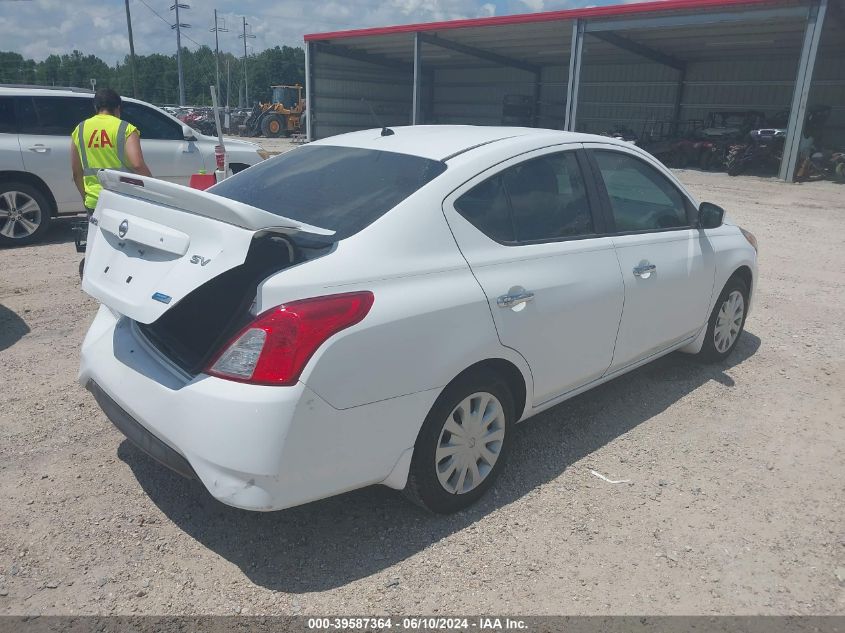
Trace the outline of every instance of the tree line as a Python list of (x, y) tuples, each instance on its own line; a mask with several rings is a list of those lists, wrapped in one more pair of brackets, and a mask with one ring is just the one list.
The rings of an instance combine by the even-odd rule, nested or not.
[[(59, 55), (53, 54), (42, 61), (34, 61), (14, 52), (0, 52), (0, 84), (28, 84), (87, 88), (91, 88), (91, 79), (96, 79), (96, 88), (111, 87), (124, 96), (132, 96), (156, 104), (178, 104), (179, 96), (176, 54), (135, 55), (137, 95), (133, 95), (133, 87), (129, 56), (111, 66), (96, 56), (75, 50), (68, 54)], [(304, 83), (304, 49), (297, 47), (277, 46), (246, 57), (246, 66), (250, 106), (257, 101), (269, 101), (271, 97), (271, 85)], [(182, 63), (187, 105), (210, 105), (211, 101), (209, 86), (215, 84), (215, 53), (209, 46), (201, 46), (196, 50), (182, 49)], [(243, 59), (228, 53), (220, 55), (221, 104), (225, 106), (228, 93), (229, 105), (236, 106), (244, 103)]]

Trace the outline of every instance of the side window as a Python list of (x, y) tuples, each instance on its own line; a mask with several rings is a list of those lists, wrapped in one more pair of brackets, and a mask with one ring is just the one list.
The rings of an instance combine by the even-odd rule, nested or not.
[(606, 150), (593, 150), (593, 155), (597, 163), (609, 197), (617, 232), (643, 231), (685, 227), (690, 225), (683, 196), (667, 178), (645, 162), (625, 153)]
[(460, 214), (488, 237), (501, 242), (513, 242), (515, 238), (508, 201), (505, 193), (502, 174), (499, 174), (480, 183), (456, 200), (454, 207)]
[(461, 215), (489, 237), (500, 242), (516, 243), (531, 242), (589, 235), (595, 232), (586, 193), (584, 181), (574, 152), (568, 151), (529, 160), (509, 168), (474, 187), (455, 202), (455, 207)]
[(0, 133), (17, 133), (17, 126), (14, 108), (14, 102), (12, 97), (0, 97)]
[(138, 128), (142, 139), (173, 140), (184, 140), (181, 126), (162, 114), (146, 106), (130, 102), (124, 102), (121, 111), (121, 118)]
[(536, 158), (510, 168), (503, 173), (504, 183), (511, 202), (516, 239), (521, 242), (528, 241), (547, 240), (585, 235), (594, 233), (584, 182), (574, 153), (570, 151)]
[(93, 99), (80, 97), (27, 97), (17, 100), (17, 115), (20, 134), (32, 134), (62, 136), (69, 136), (80, 122), (94, 115)]

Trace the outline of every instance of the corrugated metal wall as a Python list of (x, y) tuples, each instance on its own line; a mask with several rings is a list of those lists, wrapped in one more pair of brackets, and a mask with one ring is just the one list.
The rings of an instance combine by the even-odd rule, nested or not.
[(585, 47), (576, 120), (577, 130), (592, 133), (602, 133), (620, 125), (641, 134), (645, 125), (652, 121), (670, 120), (673, 116), (677, 87), (678, 71), (665, 65), (638, 61), (629, 64), (595, 65), (589, 63), (589, 47)]
[(533, 98), (534, 90), (534, 74), (511, 68), (477, 68), (441, 69), (434, 71), (434, 90), (433, 111), (430, 116), (424, 119), (428, 123), (451, 124), (502, 125), (502, 106), (505, 95), (512, 94), (527, 95)]
[(314, 118), (312, 124), (316, 126), (315, 138), (323, 138), (360, 129), (378, 127), (362, 97), (370, 104), (383, 125), (409, 125), (411, 120), (412, 76), (399, 70), (319, 52), (314, 59)]
[[(628, 64), (590, 64), (589, 45), (585, 46), (577, 119), (577, 130), (601, 134), (619, 124), (642, 136), (649, 130), (660, 131), (661, 123), (672, 121), (679, 87), (679, 71), (632, 55)], [(319, 52), (314, 59), (314, 100), (317, 138), (376, 126), (362, 97), (367, 99), (385, 125), (408, 125), (411, 117), (412, 74)], [(710, 111), (759, 110), (770, 116), (791, 107), (798, 51), (782, 58), (692, 63), (688, 65), (680, 112), (680, 120), (704, 119)], [(501, 125), (504, 95), (514, 94), (534, 96), (534, 74), (513, 68), (469, 67), (424, 70), (422, 103), (423, 123)], [(828, 125), (827, 145), (845, 145), (845, 63), (838, 46), (823, 47), (816, 65), (809, 104), (830, 104), (833, 109)], [(561, 64), (542, 68), (538, 120), (540, 127), (563, 128), (568, 69), (568, 57)]]

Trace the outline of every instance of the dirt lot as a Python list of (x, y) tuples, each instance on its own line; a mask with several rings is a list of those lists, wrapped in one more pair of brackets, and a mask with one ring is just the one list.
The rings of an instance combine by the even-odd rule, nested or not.
[[(91, 396), (75, 383), (79, 344), (97, 306), (80, 292), (69, 224), (58, 221), (45, 244), (0, 253), (0, 614), (67, 613), (259, 613), (358, 614), (389, 613), (636, 614), (845, 614), (845, 407), (843, 312), (845, 308), (845, 188), (828, 183), (788, 185), (773, 180), (686, 171), (679, 174), (700, 197), (722, 204), (760, 239), (762, 276), (747, 331), (728, 365), (702, 366), (679, 354), (667, 357), (542, 414), (519, 428), (512, 459), (493, 494), (466, 513), (446, 518), (426, 515), (393, 491), (376, 487), (282, 512), (255, 515), (218, 504), (199, 485), (167, 472), (128, 444), (100, 412)], [(590, 474), (591, 469), (631, 484), (611, 485)]]

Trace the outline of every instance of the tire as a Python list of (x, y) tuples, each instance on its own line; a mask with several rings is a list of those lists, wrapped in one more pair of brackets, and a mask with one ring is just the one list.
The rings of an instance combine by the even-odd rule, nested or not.
[(282, 136), (286, 129), (284, 121), (278, 114), (269, 114), (262, 119), (261, 124), (261, 131), (264, 136), (270, 138), (276, 138)]
[(745, 167), (745, 163), (738, 158), (731, 160), (729, 157), (728, 161), (727, 170), (729, 176), (738, 176), (744, 171)]
[[(699, 359), (705, 362), (719, 362), (725, 360), (732, 352), (736, 346), (743, 332), (748, 307), (749, 293), (747, 285), (740, 277), (734, 276), (726, 284), (717, 300), (709, 319), (703, 347), (697, 355)], [(741, 314), (736, 312), (737, 297), (741, 297)], [(726, 335), (730, 335), (729, 341)]]
[[(505, 381), (493, 372), (483, 370), (458, 379), (448, 386), (438, 398), (425, 420), (417, 438), (407, 483), (404, 493), (411, 501), (433, 513), (444, 514), (456, 512), (469, 506), (483, 496), (492, 485), (504, 466), (510, 446), (514, 416), (513, 397)], [(472, 427), (475, 416), (460, 413), (482, 409), (493, 417), (482, 426)], [(458, 429), (469, 429), (467, 442), (456, 432), (450, 434), (448, 426)], [(473, 461), (474, 468), (460, 463), (461, 455)], [(441, 446), (447, 454), (437, 463), (436, 454)], [(488, 457), (484, 458), (483, 448), (487, 450)], [(491, 465), (488, 456), (495, 456)]]
[(41, 189), (27, 183), (12, 181), (0, 182), (0, 246), (20, 246), (30, 244), (41, 240), (48, 229), (51, 220), (52, 206), (48, 198)]

